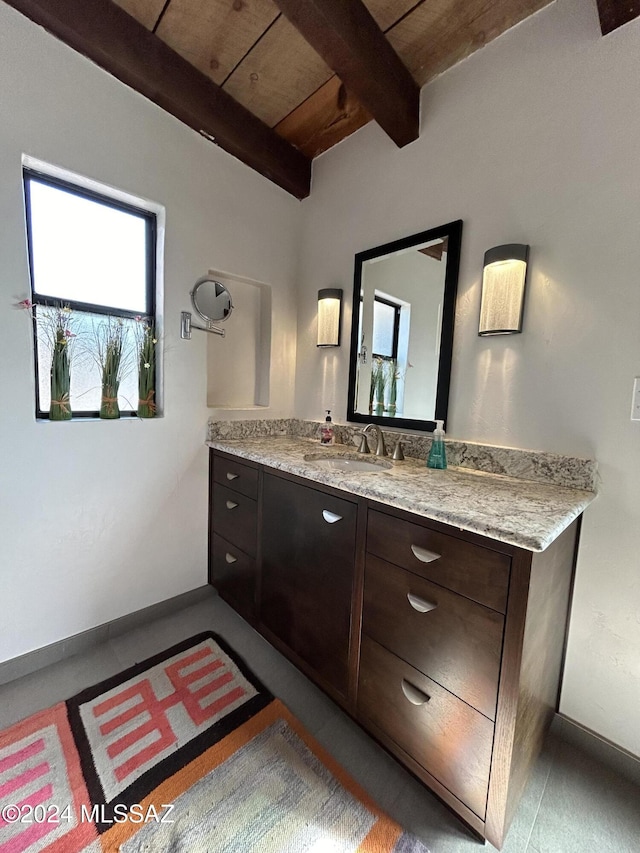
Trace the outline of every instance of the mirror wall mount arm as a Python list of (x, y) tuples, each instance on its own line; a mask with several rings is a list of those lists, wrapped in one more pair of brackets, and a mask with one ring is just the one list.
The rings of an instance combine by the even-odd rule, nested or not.
[(208, 324), (207, 327), (197, 325), (192, 323), (190, 312), (183, 311), (181, 314), (181, 339), (190, 340), (191, 338), (191, 331), (194, 329), (204, 331), (224, 337), (226, 333), (224, 329), (217, 327), (212, 324)]

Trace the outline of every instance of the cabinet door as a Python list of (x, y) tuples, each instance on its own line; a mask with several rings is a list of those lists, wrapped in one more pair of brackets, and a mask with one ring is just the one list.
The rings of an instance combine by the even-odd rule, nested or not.
[(343, 695), (347, 695), (349, 646), (352, 590), (354, 574), (357, 504), (272, 475), (265, 474), (263, 488), (262, 566), (260, 612), (261, 622), (314, 670), (319, 677)]

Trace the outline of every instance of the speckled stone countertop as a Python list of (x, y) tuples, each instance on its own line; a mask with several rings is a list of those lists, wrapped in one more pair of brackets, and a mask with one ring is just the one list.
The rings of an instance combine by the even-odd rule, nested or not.
[(423, 461), (409, 458), (402, 462), (384, 461), (392, 467), (374, 472), (360, 472), (329, 469), (314, 465), (310, 457), (323, 458), (333, 456), (376, 461), (374, 456), (359, 456), (347, 445), (321, 446), (317, 439), (294, 436), (270, 436), (245, 437), (236, 439), (218, 437), (207, 442), (208, 446), (292, 474), (434, 520), (533, 551), (543, 551), (596, 497), (595, 492), (458, 467), (450, 467), (444, 471), (428, 469)]

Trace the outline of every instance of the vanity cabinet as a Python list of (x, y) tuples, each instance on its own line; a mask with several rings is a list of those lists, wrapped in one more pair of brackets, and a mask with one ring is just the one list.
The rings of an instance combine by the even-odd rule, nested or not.
[(262, 548), (259, 612), (261, 624), (307, 666), (323, 686), (331, 688), (346, 700), (348, 691), (351, 612), (355, 565), (357, 503), (265, 472), (263, 481)]
[(578, 518), (543, 552), (536, 553), (457, 528), (253, 463), (249, 465), (212, 450), (210, 579), (221, 595), (318, 684), (478, 834), (500, 848), (557, 705), (579, 526)]

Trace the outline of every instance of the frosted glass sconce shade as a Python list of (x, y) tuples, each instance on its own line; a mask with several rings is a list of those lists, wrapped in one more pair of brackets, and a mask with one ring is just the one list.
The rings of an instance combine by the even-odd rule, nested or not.
[(343, 290), (334, 288), (332, 289), (323, 289), (318, 292), (317, 329), (317, 347), (334, 347), (340, 345), (341, 307)]
[(483, 336), (518, 333), (522, 331), (525, 286), (529, 251), (529, 246), (521, 244), (508, 244), (490, 249), (485, 253), (483, 275), (479, 330), (479, 335)]

